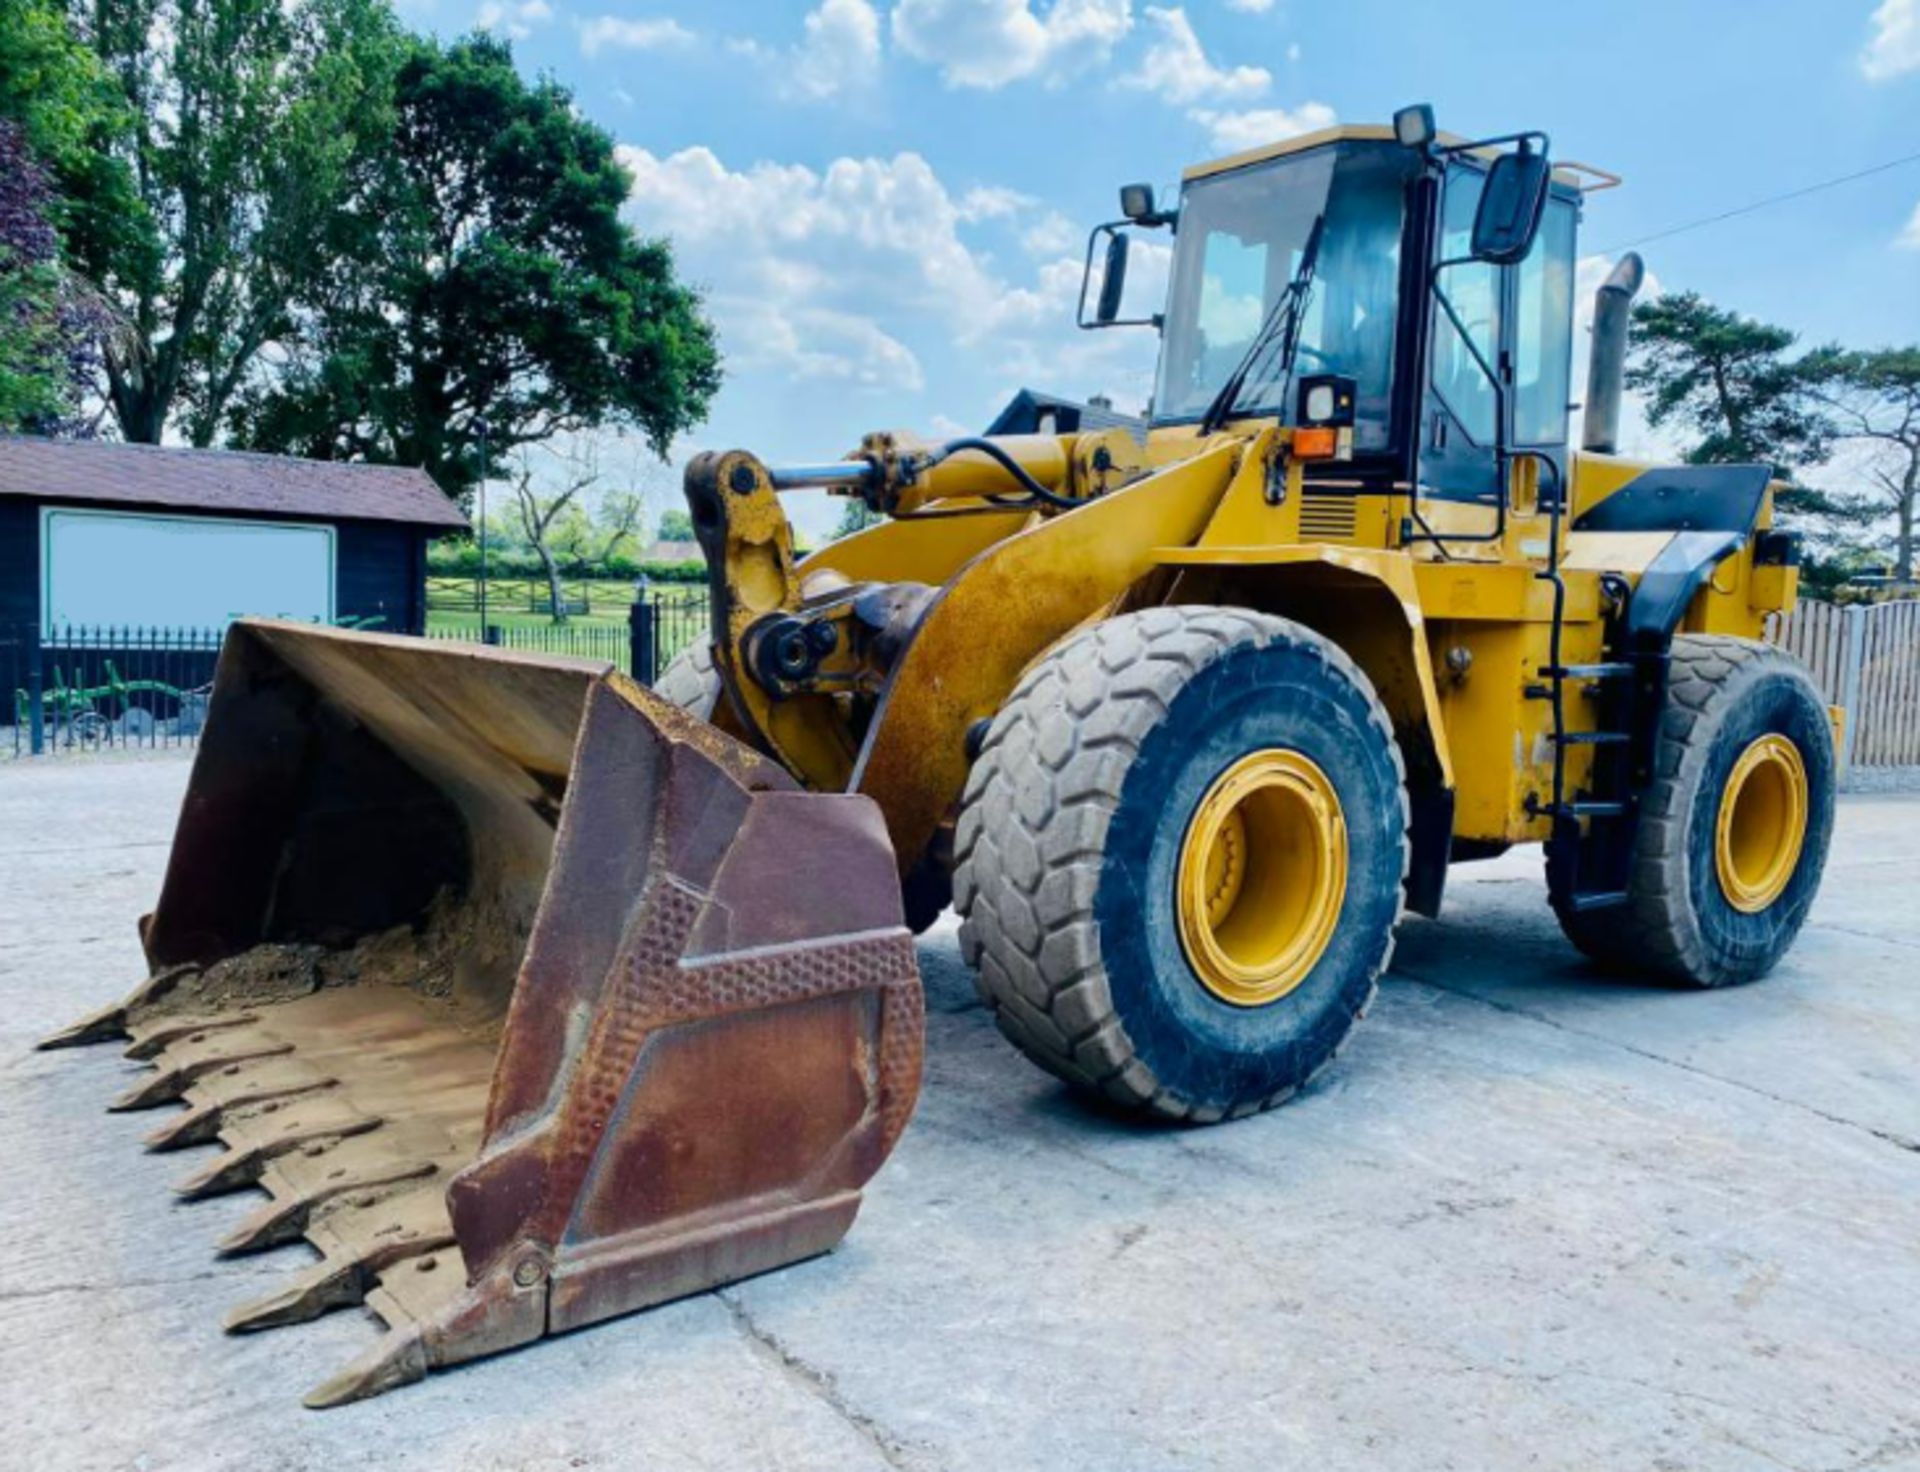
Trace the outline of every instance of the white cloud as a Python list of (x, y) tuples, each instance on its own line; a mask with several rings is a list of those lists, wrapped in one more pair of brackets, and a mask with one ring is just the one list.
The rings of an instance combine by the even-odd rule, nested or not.
[(1860, 58), (1861, 70), (1869, 80), (1884, 81), (1920, 68), (1920, 0), (1884, 0), (1872, 14), (1874, 32)]
[(1298, 63), (1302, 58), (1302, 47), (1298, 41), (1289, 43), (1286, 52), (1286, 60), (1290, 63)]
[(1221, 68), (1210, 62), (1183, 8), (1148, 7), (1144, 15), (1158, 33), (1137, 70), (1121, 78), (1121, 85), (1151, 91), (1170, 104), (1184, 105), (1205, 100), (1230, 101), (1261, 95), (1271, 83), (1271, 74), (1263, 68), (1248, 66)]
[(825, 0), (805, 17), (803, 38), (794, 55), (786, 83), (794, 94), (819, 100), (868, 85), (878, 76), (881, 57), (879, 16), (869, 0)]
[(1056, 256), (1076, 249), (1080, 246), (1082, 233), (1063, 215), (1056, 211), (1049, 211), (1022, 232), (1022, 245), (1032, 254), (1038, 256)]
[(1911, 217), (1895, 242), (1897, 248), (1920, 251), (1920, 204), (1917, 204)]
[(900, 52), (940, 68), (946, 86), (994, 89), (1042, 72), (1055, 81), (1066, 71), (1101, 61), (1132, 27), (1131, 0), (1053, 0), (1042, 13), (1036, 13), (1031, 0), (897, 0), (890, 17), (893, 40)]
[(533, 27), (552, 19), (553, 11), (547, 0), (520, 0), (516, 3), (505, 3), (501, 0), (488, 0), (477, 12), (474, 23), (477, 29), (494, 31), (515, 40), (524, 39), (531, 35)]
[(1269, 108), (1235, 111), (1196, 109), (1189, 116), (1209, 129), (1213, 147), (1223, 153), (1232, 153), (1259, 147), (1335, 125), (1336, 115), (1332, 108), (1320, 102), (1309, 101), (1293, 109)]
[[(993, 372), (1070, 393), (1087, 383), (1120, 391), (1145, 377), (1137, 369), (1100, 373), (1101, 364), (1152, 353), (1145, 334), (1076, 334), (1071, 322), (1082, 270), (1077, 255), (1059, 255), (1010, 276), (962, 240), (967, 201), (1030, 208), (1024, 197), (984, 186), (956, 197), (920, 155), (837, 159), (824, 170), (764, 161), (736, 171), (701, 146), (663, 157), (636, 147), (621, 147), (620, 158), (635, 178), (628, 211), (642, 232), (672, 237), (680, 274), (704, 288), (730, 364), (805, 381), (843, 382), (854, 388), (918, 390), (926, 376), (914, 345), (945, 360), (971, 356)], [(1129, 301), (1164, 291), (1165, 265), (1148, 250), (1137, 250)], [(1074, 339), (1107, 338), (1104, 344), (1082, 344)]]
[(579, 24), (580, 46), (583, 54), (590, 57), (607, 48), (642, 51), (672, 49), (690, 45), (695, 39), (694, 33), (672, 18), (631, 19), (610, 14), (589, 18)]
[(958, 201), (957, 207), (960, 218), (970, 223), (988, 219), (1007, 218), (1018, 214), (1038, 203), (1033, 197), (1004, 186), (976, 186), (967, 190)]
[(924, 373), (916, 354), (869, 318), (855, 313), (802, 305), (729, 300), (722, 310), (721, 325), (729, 362), (743, 368), (775, 368), (792, 378), (837, 381), (864, 388), (917, 392), (924, 387)]
[(1273, 8), (1274, 0), (1225, 0), (1228, 9), (1250, 14), (1265, 14)]

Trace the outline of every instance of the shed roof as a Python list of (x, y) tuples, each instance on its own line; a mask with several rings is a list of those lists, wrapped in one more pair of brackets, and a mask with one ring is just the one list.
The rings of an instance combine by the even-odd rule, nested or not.
[(645, 549), (640, 560), (649, 563), (658, 563), (704, 561), (704, 551), (696, 540), (656, 540)]
[(1042, 418), (1050, 413), (1054, 416), (1056, 430), (1061, 433), (1088, 432), (1111, 428), (1144, 429), (1145, 420), (1114, 410), (1110, 404), (1090, 404), (1022, 387), (985, 431), (989, 436), (1037, 432)]
[(88, 441), (64, 441), (0, 435), (0, 496), (127, 506), (160, 507), (212, 513), (396, 522), (447, 530), (467, 528), (467, 518), (422, 469), (308, 460), (263, 454)]

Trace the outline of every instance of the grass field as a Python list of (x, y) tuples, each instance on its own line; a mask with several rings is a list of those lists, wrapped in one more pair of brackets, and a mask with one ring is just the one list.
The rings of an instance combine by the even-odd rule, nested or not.
[[(545, 608), (549, 590), (542, 579), (491, 579), (488, 592), (488, 622), (504, 628), (553, 627), (554, 621)], [(584, 600), (588, 612), (570, 614), (566, 623), (579, 626), (625, 627), (636, 588), (632, 580), (567, 580), (562, 587), (568, 601)], [(479, 620), (475, 579), (430, 576), (427, 580), (428, 628), (435, 632), (477, 627)], [(655, 585), (665, 590), (675, 585)]]
[[(503, 579), (489, 581), (487, 622), (499, 630), (498, 642), (506, 646), (611, 660), (626, 666), (633, 663), (629, 616), (636, 592), (633, 582), (621, 580), (569, 581), (563, 587), (568, 603), (585, 602), (586, 612), (573, 612), (560, 624), (542, 607), (549, 593), (543, 580)], [(707, 599), (703, 585), (659, 582), (649, 586), (655, 612), (654, 668), (663, 667), (684, 645), (707, 627)], [(477, 642), (482, 638), (475, 583), (472, 579), (428, 578), (428, 635)]]
[[(488, 622), (501, 628), (524, 629), (555, 627), (555, 621), (546, 613), (528, 613), (523, 603), (517, 610), (511, 605), (503, 606), (489, 600)], [(480, 623), (477, 611), (470, 607), (461, 611), (435, 607), (430, 601), (427, 622), (429, 632), (444, 632), (474, 628)], [(624, 628), (628, 622), (627, 605), (608, 605), (603, 609), (596, 601), (589, 615), (572, 615), (565, 621), (568, 626), (581, 627)]]

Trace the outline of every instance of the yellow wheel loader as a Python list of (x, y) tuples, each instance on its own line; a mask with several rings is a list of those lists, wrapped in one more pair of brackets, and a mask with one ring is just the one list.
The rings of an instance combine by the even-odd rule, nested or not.
[[(309, 1402), (349, 1401), (444, 1366), (789, 1263), (832, 1247), (910, 1115), (920, 1082), (922, 1006), (911, 936), (952, 903), (983, 999), (1012, 1042), (1075, 1089), (1141, 1115), (1202, 1124), (1269, 1108), (1329, 1063), (1374, 995), (1402, 909), (1437, 915), (1450, 865), (1541, 844), (1551, 904), (1572, 943), (1602, 962), (1714, 987), (1761, 977), (1796, 936), (1819, 884), (1833, 816), (1834, 721), (1802, 669), (1760, 636), (1795, 597), (1796, 543), (1775, 527), (1767, 466), (1648, 467), (1613, 454), (1636, 258), (1624, 259), (1597, 298), (1582, 446), (1568, 444), (1577, 226), (1585, 193), (1612, 176), (1553, 160), (1541, 133), (1458, 141), (1415, 106), (1386, 126), (1333, 129), (1192, 169), (1171, 209), (1137, 185), (1089, 239), (1082, 326), (1151, 326), (1162, 340), (1152, 411), (1141, 425), (931, 442), (878, 432), (837, 462), (775, 467), (744, 451), (699, 456), (685, 488), (710, 571), (712, 629), (647, 691), (602, 664), (250, 621), (230, 632), (161, 897), (141, 931), (152, 974), (133, 995), (49, 1042), (127, 1038), (141, 1073), (118, 1107), (182, 1103), (150, 1143), (225, 1145), (180, 1184), (188, 1196), (257, 1185), (268, 1199), (223, 1245), (244, 1252), (305, 1238), (321, 1258), (229, 1324), (253, 1330), (364, 1302), (388, 1332)], [(809, 487), (860, 497), (883, 521), (798, 559), (780, 495)], [(1135, 232), (1172, 234), (1171, 282), (1162, 314), (1124, 323), (1122, 285)]]

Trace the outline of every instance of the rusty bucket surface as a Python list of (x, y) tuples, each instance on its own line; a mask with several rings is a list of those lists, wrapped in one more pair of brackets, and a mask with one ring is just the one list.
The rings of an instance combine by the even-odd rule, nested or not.
[(177, 1184), (186, 1197), (260, 1186), (269, 1199), (219, 1246), (232, 1254), (307, 1239), (322, 1260), (228, 1317), (230, 1330), (268, 1329), (362, 1302), (388, 1326), (378, 1344), (307, 1397), (317, 1407), (361, 1398), (458, 1362), (775, 1268), (831, 1249), (912, 1112), (920, 1077), (923, 1002), (883, 822), (865, 797), (802, 792), (780, 768), (598, 663), (250, 620), (230, 631), (158, 906), (142, 927), (151, 976), (129, 998), (46, 1041), (52, 1047), (128, 1037), (127, 1056), (151, 1065), (112, 1107), (186, 1106), (147, 1138), (155, 1150), (218, 1141), (227, 1147)]

